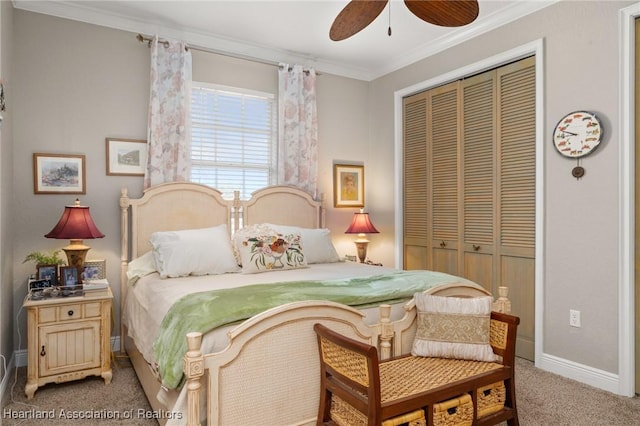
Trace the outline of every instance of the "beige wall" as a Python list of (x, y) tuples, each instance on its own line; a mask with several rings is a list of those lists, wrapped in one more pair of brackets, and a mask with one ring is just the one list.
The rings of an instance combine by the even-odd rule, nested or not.
[[(544, 213), (545, 222), (543, 251), (544, 317), (543, 351), (547, 354), (612, 373), (618, 373), (618, 181), (618, 66), (618, 11), (631, 2), (561, 2), (377, 80), (371, 83), (371, 115), (370, 140), (377, 155), (369, 160), (383, 170), (393, 170), (390, 144), (394, 137), (393, 106), (392, 99), (394, 92), (470, 65), (539, 39), (544, 39), (544, 69), (540, 69), (544, 78), (543, 94), (545, 100), (542, 119), (544, 123)], [(587, 173), (583, 179), (577, 180), (570, 175), (576, 161), (563, 158), (554, 150), (549, 136), (558, 120), (566, 113), (580, 108), (598, 112), (606, 128), (604, 141), (595, 153), (582, 161)], [(582, 328), (573, 328), (568, 325), (569, 309), (581, 310)], [(395, 194), (392, 188), (380, 186), (386, 190), (382, 198), (391, 200)], [(371, 204), (372, 210), (377, 212), (384, 204)]]
[[(0, 113), (4, 118), (0, 128), (0, 352), (9, 364), (13, 353), (13, 301), (12, 270), (13, 257), (12, 246), (14, 234), (12, 230), (12, 174), (12, 139), (12, 108), (13, 94), (11, 66), (12, 60), (12, 51), (13, 10), (10, 2), (0, 2), (0, 78), (5, 82), (5, 98), (8, 110)], [(7, 379), (6, 371), (0, 370), (0, 384)]]
[[(15, 216), (13, 226), (15, 234), (21, 236), (13, 242), (14, 263), (14, 310), (18, 311), (26, 291), (26, 276), (32, 272), (32, 265), (20, 263), (30, 251), (55, 249), (65, 246), (69, 242), (47, 239), (43, 237), (56, 223), (65, 205), (73, 202), (75, 195), (34, 195), (31, 160), (34, 152), (86, 154), (87, 174), (87, 194), (80, 197), (82, 203), (89, 206), (96, 224), (106, 237), (101, 239), (85, 241), (91, 248), (88, 259), (107, 259), (107, 275), (118, 300), (119, 296), (119, 234), (120, 230), (118, 200), (121, 186), (128, 186), (131, 197), (141, 196), (143, 178), (105, 176), (105, 137), (145, 139), (149, 88), (149, 49), (137, 42), (134, 34), (23, 11), (15, 10), (15, 22), (15, 86), (21, 97), (15, 101), (14, 186)], [(336, 159), (362, 163), (368, 134), (366, 105), (368, 84), (360, 81), (324, 74), (318, 77), (318, 102), (320, 149), (319, 191), (326, 194), (327, 206), (332, 206), (332, 161)], [(193, 50), (193, 78), (196, 80), (277, 93), (277, 67)], [(355, 254), (353, 239), (343, 234), (355, 209), (327, 212), (328, 225), (337, 234), (335, 240), (340, 254)], [(19, 324), (24, 337), (25, 318), (22, 313)], [(119, 318), (119, 301), (115, 301), (116, 317)], [(117, 321), (113, 334), (120, 329)], [(19, 349), (24, 349), (24, 340)]]

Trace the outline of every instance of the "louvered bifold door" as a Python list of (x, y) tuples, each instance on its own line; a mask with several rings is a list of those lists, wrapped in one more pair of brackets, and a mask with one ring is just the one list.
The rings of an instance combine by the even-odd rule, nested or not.
[(403, 222), (404, 226), (403, 235), (403, 249), (404, 269), (427, 269), (428, 248), (427, 227), (429, 212), (427, 201), (427, 159), (426, 155), (427, 149), (426, 133), (427, 123), (427, 96), (425, 92), (403, 99), (403, 136), (404, 140), (403, 163), (404, 182), (403, 189)]
[(459, 260), (459, 175), (458, 171), (459, 153), (459, 139), (460, 135), (459, 126), (459, 82), (455, 82), (429, 91), (429, 109), (427, 119), (427, 129), (428, 201), (431, 207), (432, 214), (429, 222), (428, 231), (431, 238), (430, 265), (432, 270), (460, 275)]
[(462, 275), (491, 291), (496, 275), (494, 258), (495, 248), (495, 194), (496, 190), (495, 161), (495, 71), (490, 71), (462, 81), (462, 104), (461, 171), (462, 216), (461, 221), (462, 237), (461, 262), (463, 270)]
[(518, 328), (517, 355), (529, 359), (534, 359), (534, 308), (535, 264), (535, 59), (531, 57), (498, 69), (498, 100), (499, 104), (498, 131), (498, 182), (499, 186), (498, 207), (499, 235), (498, 253), (499, 265), (499, 285), (508, 287), (513, 313), (522, 319)]

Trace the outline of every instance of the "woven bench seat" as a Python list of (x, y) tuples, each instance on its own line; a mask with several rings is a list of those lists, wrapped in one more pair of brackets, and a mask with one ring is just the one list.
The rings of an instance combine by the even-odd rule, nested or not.
[[(418, 357), (410, 356), (393, 360), (381, 362), (379, 366), (380, 375), (381, 397), (382, 403), (407, 397), (424, 392), (428, 392), (443, 386), (447, 386), (456, 381), (465, 380), (478, 375), (504, 368), (501, 364), (486, 362), (450, 359)], [(486, 385), (494, 382), (488, 380)]]

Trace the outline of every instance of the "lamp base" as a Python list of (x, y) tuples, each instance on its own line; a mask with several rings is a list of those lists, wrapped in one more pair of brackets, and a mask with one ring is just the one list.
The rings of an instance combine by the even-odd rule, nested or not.
[(62, 249), (65, 253), (67, 257), (67, 261), (69, 266), (73, 266), (78, 268), (79, 276), (82, 271), (85, 260), (87, 253), (90, 249), (90, 247), (83, 244), (83, 240), (71, 240), (70, 245), (63, 248)]
[(369, 241), (365, 240), (363, 241), (357, 241), (359, 240), (355, 241), (355, 244), (357, 248), (357, 252), (360, 263), (364, 263), (366, 258), (367, 248)]

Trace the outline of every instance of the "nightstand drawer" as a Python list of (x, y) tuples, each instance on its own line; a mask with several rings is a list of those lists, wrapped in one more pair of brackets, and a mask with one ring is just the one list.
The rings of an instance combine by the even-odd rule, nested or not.
[(63, 321), (76, 320), (86, 318), (96, 318), (101, 316), (101, 302), (92, 302), (88, 303), (67, 304), (55, 307), (39, 307), (39, 324), (44, 324), (59, 321)]
[(58, 307), (58, 317), (59, 321), (74, 320), (83, 318), (82, 313), (82, 304), (68, 304), (70, 305), (65, 305)]

